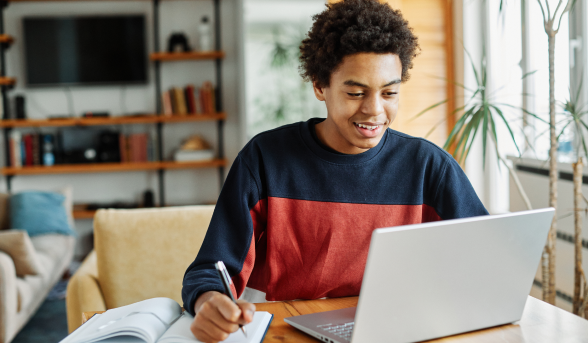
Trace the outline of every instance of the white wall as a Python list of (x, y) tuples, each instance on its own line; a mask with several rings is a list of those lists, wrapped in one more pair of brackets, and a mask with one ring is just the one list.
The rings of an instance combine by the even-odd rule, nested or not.
[[(27, 104), (27, 114), (29, 118), (43, 118), (49, 115), (68, 114), (65, 88), (26, 88), (24, 84), (25, 76), (23, 36), (21, 19), (25, 16), (42, 16), (106, 14), (146, 14), (148, 51), (153, 52), (152, 4), (148, 1), (116, 1), (68, 2), (24, 2), (10, 3), (5, 12), (5, 31), (15, 38), (15, 44), (7, 51), (7, 74), (17, 78), (19, 84), (8, 94), (11, 99), (16, 94), (25, 94)], [(147, 188), (157, 192), (157, 172), (130, 172), (124, 173), (18, 176), (13, 179), (13, 191), (17, 192), (26, 189), (49, 190), (71, 184), (74, 188), (74, 201), (80, 203), (122, 201), (136, 201)], [(222, 0), (221, 5), (221, 24), (222, 46), (227, 55), (223, 63), (223, 105), (228, 117), (225, 123), (225, 153), (230, 165), (243, 145), (241, 115), (243, 111), (242, 52), (242, 0)], [(149, 63), (149, 81), (147, 85), (134, 86), (70, 87), (77, 116), (86, 111), (108, 111), (113, 115), (138, 112), (155, 113), (155, 92), (153, 63)], [(214, 202), (219, 194), (218, 170), (214, 169), (166, 171), (166, 200), (168, 204), (194, 204)], [(213, 19), (213, 1), (163, 1), (160, 6), (160, 48), (165, 50), (167, 38), (173, 31), (184, 31), (191, 44), (196, 45), (197, 25), (202, 15), (206, 15)], [(162, 64), (162, 89), (175, 85), (183, 86), (188, 83), (199, 84), (207, 80), (214, 80), (214, 61), (183, 61)], [(166, 157), (189, 135), (200, 134), (216, 146), (216, 123), (194, 123), (169, 124), (164, 127), (164, 148)], [(91, 220), (77, 221), (76, 226), (82, 241), (91, 230)], [(125, 132), (154, 130), (153, 126), (146, 125), (124, 126)], [(6, 179), (0, 176), (0, 191), (6, 191)], [(0, 141), (0, 159), (4, 161), (4, 141)]]

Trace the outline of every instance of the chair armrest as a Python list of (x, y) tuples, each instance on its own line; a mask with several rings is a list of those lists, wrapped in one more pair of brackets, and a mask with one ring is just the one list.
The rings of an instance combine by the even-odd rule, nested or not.
[(5, 343), (11, 341), (16, 332), (17, 305), (16, 272), (12, 258), (4, 252), (0, 251), (0, 343)]
[(96, 254), (93, 250), (84, 261), (76, 273), (71, 278), (68, 284), (66, 296), (67, 319), (69, 334), (76, 329), (82, 324), (82, 313), (92, 311), (105, 311), (106, 307), (103, 295), (98, 282)]

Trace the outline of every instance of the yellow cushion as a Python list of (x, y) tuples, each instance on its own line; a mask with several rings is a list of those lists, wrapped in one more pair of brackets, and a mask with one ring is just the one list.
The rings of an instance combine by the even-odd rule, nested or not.
[(155, 297), (168, 297), (182, 304), (181, 297), (182, 280), (186, 269), (194, 259), (201, 246), (213, 213), (214, 205), (200, 206), (176, 207), (160, 209), (118, 210), (99, 210), (94, 218), (95, 248), (97, 256), (98, 278), (107, 308), (114, 308)]

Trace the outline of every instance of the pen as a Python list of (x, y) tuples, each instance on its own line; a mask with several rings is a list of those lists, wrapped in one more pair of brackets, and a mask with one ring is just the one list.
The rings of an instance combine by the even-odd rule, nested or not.
[[(225, 290), (224, 294), (230, 297), (232, 301), (236, 303), (236, 300), (233, 295), (231, 289), (230, 285), (232, 284), (232, 281), (224, 264), (221, 260), (214, 264), (218, 272), (220, 278)], [(247, 334), (244, 326), (243, 325), (239, 325), (246, 338)]]

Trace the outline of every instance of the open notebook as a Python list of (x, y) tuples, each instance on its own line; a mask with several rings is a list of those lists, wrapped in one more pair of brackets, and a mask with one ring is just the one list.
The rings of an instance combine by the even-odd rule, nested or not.
[[(190, 326), (194, 318), (187, 312), (182, 312), (181, 308), (174, 300), (167, 298), (155, 298), (110, 310), (96, 315), (59, 343), (107, 343), (191, 343), (198, 342), (190, 331)], [(246, 326), (248, 338), (240, 330), (230, 335), (228, 339), (222, 342), (243, 343), (258, 343), (262, 341), (273, 317), (269, 312), (255, 312), (253, 321)]]

